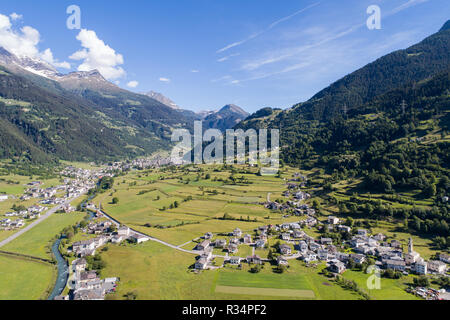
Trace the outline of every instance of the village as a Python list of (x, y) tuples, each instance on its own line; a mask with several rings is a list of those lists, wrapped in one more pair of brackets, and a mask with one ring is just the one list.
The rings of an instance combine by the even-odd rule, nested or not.
[[(12, 209), (15, 210), (4, 214), (4, 218), (0, 220), (0, 231), (7, 231), (19, 229), (26, 226), (27, 222), (35, 220), (40, 218), (42, 213), (54, 206), (59, 206), (58, 213), (70, 213), (77, 209), (69, 204), (69, 200), (80, 196), (86, 193), (95, 186), (98, 177), (105, 174), (103, 171), (95, 172), (88, 170), (79, 169), (72, 167), (68, 167), (61, 172), (61, 176), (67, 177), (63, 179), (63, 184), (52, 187), (42, 188), (43, 182), (39, 181), (33, 181), (27, 184), (24, 194), (20, 198), (21, 203), (31, 200), (37, 200), (36, 204), (28, 207), (28, 208), (23, 205), (13, 205)], [(4, 196), (5, 199), (12, 198), (12, 196)]]
[[(279, 212), (285, 217), (299, 217), (299, 221), (272, 225), (263, 224), (249, 233), (236, 228), (228, 233), (214, 234), (210, 231), (197, 239), (192, 240), (196, 245), (190, 250), (183, 249), (133, 230), (117, 221), (102, 211), (101, 207), (88, 202), (85, 208), (96, 218), (83, 228), (82, 232), (89, 239), (73, 242), (66, 252), (72, 257), (70, 264), (70, 275), (67, 285), (69, 292), (64, 295), (56, 296), (56, 300), (103, 300), (109, 293), (113, 293), (120, 282), (119, 278), (100, 278), (100, 270), (96, 270), (89, 266), (89, 260), (97, 255), (107, 244), (118, 245), (124, 242), (139, 244), (149, 241), (157, 241), (169, 247), (195, 255), (196, 257), (191, 269), (195, 272), (233, 267), (239, 270), (243, 263), (249, 264), (252, 272), (257, 272), (266, 264), (272, 265), (277, 273), (285, 273), (291, 264), (300, 261), (312, 266), (325, 265), (328, 272), (335, 277), (356, 266), (364, 266), (373, 265), (381, 270), (398, 272), (404, 275), (411, 274), (437, 276), (447, 276), (448, 265), (450, 258), (449, 254), (441, 253), (437, 259), (426, 261), (414, 249), (413, 239), (410, 239), (406, 249), (399, 240), (389, 238), (382, 233), (372, 234), (364, 228), (352, 227), (336, 216), (318, 217), (315, 209), (309, 205), (310, 194), (302, 190), (308, 184), (307, 177), (295, 172), (292, 179), (286, 182), (287, 190), (282, 193), (286, 200), (272, 202), (268, 193), (266, 203), (261, 203), (266, 208), (275, 212)], [(153, 167), (166, 164), (165, 159), (151, 160), (136, 160), (131, 163), (121, 162), (111, 164), (103, 169), (95, 170), (82, 169), (71, 166), (65, 168), (61, 173), (63, 185), (43, 189), (39, 181), (30, 182), (21, 200), (38, 199), (38, 204), (6, 213), (6, 218), (0, 221), (1, 230), (9, 230), (26, 226), (26, 220), (35, 220), (52, 205), (60, 205), (59, 213), (68, 213), (77, 210), (66, 201), (84, 194), (96, 187), (98, 180), (106, 176), (112, 177), (125, 170)], [(425, 299), (441, 299), (444, 294), (433, 289), (418, 287), (412, 293)], [(338, 242), (330, 237), (313, 237), (311, 230), (326, 230), (327, 234), (336, 233), (343, 235), (343, 241)]]
[[(274, 266), (281, 274), (289, 268), (289, 264), (296, 260), (315, 266), (325, 263), (328, 271), (335, 276), (343, 274), (347, 269), (370, 264), (382, 270), (388, 270), (406, 275), (410, 273), (419, 275), (446, 276), (450, 259), (449, 254), (441, 253), (438, 260), (425, 261), (414, 249), (413, 239), (409, 239), (408, 247), (404, 250), (402, 243), (395, 239), (388, 240), (384, 233), (370, 234), (368, 230), (361, 228), (352, 228), (335, 216), (328, 216), (322, 223), (316, 216), (316, 211), (304, 202), (312, 197), (301, 189), (308, 183), (306, 177), (296, 173), (287, 185), (288, 189), (282, 195), (289, 199), (284, 203), (272, 202), (269, 195), (265, 207), (271, 210), (288, 211), (295, 216), (303, 217), (299, 221), (274, 225), (263, 225), (254, 230), (252, 234), (244, 233), (238, 228), (227, 234), (215, 234), (208, 232), (203, 237), (193, 240), (196, 244), (191, 252), (198, 254), (192, 267), (194, 271), (213, 270), (230, 266), (240, 267), (244, 262), (252, 267), (253, 272), (258, 272), (259, 267), (267, 263)], [(134, 231), (111, 218), (93, 204), (88, 204), (86, 209), (96, 213), (97, 222), (92, 222), (82, 231), (97, 237), (74, 243), (70, 250), (78, 259), (71, 264), (74, 273), (70, 283), (71, 294), (63, 299), (104, 299), (106, 294), (114, 291), (119, 279), (111, 278), (101, 280), (95, 270), (86, 271), (86, 257), (95, 255), (97, 251), (108, 243), (119, 244), (125, 241), (138, 244), (154, 239), (144, 234)], [(322, 237), (316, 238), (309, 236), (307, 230), (324, 228), (329, 232), (346, 234), (345, 240), (338, 244), (334, 239)], [(441, 292), (425, 288), (417, 288), (413, 293), (425, 299), (440, 299)], [(240, 251), (253, 253), (245, 256), (240, 256)], [(223, 264), (216, 264), (218, 257), (224, 260)], [(297, 180), (300, 184), (291, 183)]]
[(70, 290), (68, 294), (55, 297), (55, 300), (104, 300), (107, 294), (115, 292), (117, 286), (120, 279), (116, 278), (111, 278), (101, 279), (99, 276), (99, 270), (88, 269), (87, 257), (94, 257), (107, 243), (118, 244), (127, 241), (132, 243), (139, 244), (150, 240), (150, 238), (141, 234), (134, 232), (129, 228), (121, 225), (103, 214), (94, 204), (87, 204), (86, 209), (91, 213), (94, 220), (90, 222), (81, 231), (84, 236), (89, 237), (89, 239), (75, 242), (67, 249), (67, 254), (76, 258), (71, 262), (70, 275), (67, 285)]
[[(335, 216), (328, 216), (325, 222), (321, 222), (317, 219), (315, 210), (303, 202), (312, 196), (299, 190), (306, 185), (307, 181), (306, 177), (296, 173), (291, 181), (300, 181), (300, 184), (288, 183), (288, 190), (282, 194), (289, 199), (292, 194), (293, 199), (285, 203), (271, 202), (269, 196), (265, 207), (272, 210), (279, 210), (283, 212), (290, 210), (296, 216), (301, 216), (305, 218), (297, 222), (274, 225), (265, 225), (255, 229), (253, 234), (244, 234), (238, 227), (225, 237), (220, 237), (211, 233), (205, 234), (195, 248), (199, 252), (194, 267), (197, 271), (221, 268), (228, 265), (240, 266), (243, 262), (257, 267), (266, 263), (277, 266), (279, 271), (289, 267), (290, 260), (299, 260), (309, 264), (326, 263), (328, 271), (336, 276), (344, 273), (348, 268), (372, 264), (379, 270), (388, 270), (406, 275), (410, 273), (418, 275), (447, 276), (448, 265), (450, 261), (450, 255), (443, 253), (439, 254), (439, 259), (425, 261), (415, 250), (411, 237), (405, 251), (401, 242), (395, 239), (388, 241), (387, 236), (381, 233), (370, 235), (368, 230), (361, 228), (352, 228)], [(303, 229), (310, 229), (314, 227), (320, 229), (325, 228), (328, 233), (337, 233), (346, 234), (345, 240), (339, 243), (330, 238), (315, 238), (307, 234)], [(440, 299), (440, 293), (448, 299), (448, 295), (445, 291), (439, 292), (433, 289), (417, 288), (413, 293), (425, 299)], [(250, 247), (254, 254), (244, 257), (239, 257), (239, 250), (245, 246)], [(218, 267), (215, 262), (215, 258), (224, 258), (224, 264)], [(259, 249), (263, 249), (265, 257), (254, 253)], [(256, 273), (259, 268), (252, 268)]]

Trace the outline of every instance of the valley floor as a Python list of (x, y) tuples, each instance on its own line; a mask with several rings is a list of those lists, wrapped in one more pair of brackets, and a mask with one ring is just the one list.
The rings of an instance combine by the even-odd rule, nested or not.
[[(227, 264), (223, 266), (225, 253), (215, 249), (213, 265), (221, 268), (197, 272), (193, 270), (195, 255), (190, 253), (206, 233), (210, 232), (219, 238), (226, 238), (236, 227), (251, 235), (260, 226), (296, 222), (305, 218), (282, 213), (264, 208), (264, 202), (282, 199), (287, 181), (297, 170), (285, 167), (281, 176), (275, 177), (258, 176), (255, 168), (242, 166), (231, 168), (209, 167), (136, 171), (115, 178), (113, 189), (105, 191), (91, 201), (96, 205), (101, 205), (102, 209), (122, 224), (167, 243), (171, 246), (152, 241), (140, 244), (124, 243), (119, 245), (109, 244), (98, 252), (106, 266), (100, 271), (101, 278), (116, 277), (120, 278), (116, 293), (107, 295), (107, 299), (125, 299), (130, 296), (140, 299), (186, 299), (197, 300), (284, 299), (351, 300), (364, 299), (360, 294), (352, 290), (345, 289), (321, 271), (326, 268), (325, 263), (307, 264), (296, 259), (289, 260), (289, 268), (282, 274), (276, 273), (276, 267), (266, 262), (260, 272), (251, 274), (249, 265), (244, 263), (241, 268)], [(56, 272), (52, 266), (0, 255), (0, 299), (43, 299), (51, 286)], [(5, 246), (1, 250), (47, 259), (51, 258), (50, 245), (57, 235), (66, 227), (74, 225), (83, 219), (85, 212), (55, 215)], [(381, 279), (381, 290), (366, 290), (367, 273), (348, 270), (342, 275), (345, 279), (354, 281), (373, 299), (382, 300), (418, 299), (405, 291), (416, 276), (411, 275), (400, 279)], [(397, 231), (393, 223), (380, 221), (372, 232), (383, 232), (388, 236), (403, 240), (410, 236)], [(430, 241), (414, 236), (418, 251), (427, 258), (436, 253), (430, 246)], [(269, 249), (258, 249), (254, 252), (250, 247), (240, 246), (237, 255), (245, 258), (255, 253), (266, 259)], [(325, 216), (318, 218), (324, 222), (329, 214), (336, 214), (336, 208), (324, 207)], [(308, 235), (317, 238), (321, 234), (314, 228), (303, 228)], [(92, 237), (78, 233), (70, 242), (85, 240)], [(276, 246), (275, 240), (269, 239), (269, 248)], [(0, 239), (7, 237), (8, 233), (0, 233)], [(321, 199), (312, 197), (308, 203)], [(342, 186), (343, 195), (348, 186)], [(187, 251), (177, 250), (176, 246)], [(303, 172), (307, 175), (313, 172)]]

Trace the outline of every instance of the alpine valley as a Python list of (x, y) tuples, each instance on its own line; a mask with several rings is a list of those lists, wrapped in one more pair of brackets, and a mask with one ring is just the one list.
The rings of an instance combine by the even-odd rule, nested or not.
[[(0, 300), (191, 300), (182, 307), (161, 310), (168, 315), (217, 317), (219, 314), (273, 315), (270, 303), (228, 303), (226, 308), (204, 300), (450, 300), (450, 22), (417, 26), (416, 16), (401, 24), (393, 15), (411, 14), (418, 6), (428, 7), (420, 16), (424, 22), (435, 23), (437, 1), (396, 1), (402, 4), (383, 20), (383, 30), (366, 30), (365, 23), (342, 32), (315, 22), (325, 18), (321, 7), (331, 2), (318, 2), (282, 18), (288, 1), (271, 13), (271, 2), (209, 1), (191, 5), (196, 9), (169, 5), (165, 1), (142, 2), (126, 6), (119, 0), (105, 10), (105, 17), (120, 15), (125, 20), (103, 27), (104, 19), (88, 20), (92, 11), (98, 8), (90, 2), (83, 2), (83, 21), (95, 25), (97, 31), (81, 29), (76, 37), (83, 47), (68, 58), (83, 63), (62, 74), (40, 51), (34, 55), (18, 54), (41, 40), (32, 27), (18, 27), (24, 18), (18, 14), (0, 15)], [(223, 141), (216, 129), (216, 163), (177, 163), (169, 156), (176, 142), (171, 141), (174, 130), (194, 131), (194, 150), (201, 148), (199, 121), (205, 130), (218, 128), (224, 134), (229, 128), (249, 136), (258, 129), (279, 129), (279, 148), (268, 150), (272, 158), (279, 150), (280, 162), (269, 175), (264, 161), (238, 163), (234, 157), (227, 157), (226, 165), (217, 151)], [(347, 61), (345, 72), (322, 75), (322, 58), (335, 62), (329, 55), (339, 42), (340, 57), (363, 51), (355, 48), (363, 42), (361, 34), (378, 40), (393, 28), (395, 46), (384, 46), (386, 39), (380, 42), (380, 58), (366, 57), (363, 63)], [(313, 78), (342, 78), (293, 106), (266, 107), (289, 101), (291, 105), (302, 97), (299, 85), (307, 86), (294, 74), (315, 64)], [(248, 38), (225, 46), (223, 39), (250, 31)], [(61, 52), (73, 52), (69, 42), (52, 48), (59, 57)], [(348, 17), (358, 6), (339, 2)], [(127, 74), (118, 78), (110, 77), (103, 66)], [(56, 28), (44, 40), (67, 36)], [(139, 20), (141, 12), (123, 14), (138, 8), (153, 19)], [(305, 55), (305, 60), (284, 68), (281, 66)], [(221, 12), (230, 6), (235, 9), (232, 17)], [(41, 19), (42, 27), (53, 28), (53, 22)], [(416, 26), (417, 30), (404, 32), (405, 26)], [(179, 27), (188, 15), (185, 30)], [(326, 11), (327, 22), (334, 11)], [(206, 61), (206, 51), (214, 57)], [(292, 310), (303, 310), (292, 303)]]

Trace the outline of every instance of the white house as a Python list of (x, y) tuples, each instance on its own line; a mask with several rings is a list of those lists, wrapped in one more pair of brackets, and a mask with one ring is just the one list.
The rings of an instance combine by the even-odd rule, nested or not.
[(244, 235), (243, 239), (245, 244), (249, 244), (252, 243), (252, 238), (250, 234), (245, 234), (247, 235)]
[(257, 240), (255, 244), (256, 248), (263, 248), (265, 247), (265, 243), (267, 243), (263, 240)]
[(425, 261), (418, 261), (420, 262), (416, 262), (414, 266), (414, 270), (417, 274), (426, 275), (428, 271), (427, 264)]
[(328, 268), (331, 272), (335, 273), (340, 274), (344, 272), (346, 268), (345, 269), (345, 264), (338, 260), (334, 260), (332, 261), (331, 261)]
[(339, 223), (339, 219), (337, 217), (333, 216), (329, 216), (328, 219), (328, 223), (333, 225), (337, 225)]
[(150, 238), (146, 236), (139, 234), (134, 234), (131, 236), (131, 240), (136, 243), (139, 244), (150, 240)]
[(283, 240), (288, 241), (290, 240), (290, 234), (288, 233), (283, 233), (281, 236), (282, 241)]
[(127, 237), (130, 235), (130, 229), (128, 227), (124, 226), (123, 226), (119, 228), (117, 232), (118, 234), (118, 235), (122, 236)]
[(317, 253), (319, 260), (323, 260), (324, 261), (328, 260), (328, 250), (322, 249), (320, 251), (319, 249)]
[(277, 258), (277, 264), (280, 266), (287, 266), (288, 264), (288, 262), (284, 257), (280, 256), (278, 257)]
[(208, 261), (206, 258), (203, 257), (201, 258), (195, 262), (195, 269), (199, 270), (203, 270), (206, 269)]
[(440, 274), (445, 274), (447, 267), (447, 266), (444, 262), (435, 260), (433, 261), (429, 261), (427, 267), (428, 265), (428, 269), (430, 272), (434, 272)]
[(280, 248), (280, 253), (286, 255), (290, 255), (292, 251), (290, 246), (283, 244), (281, 246), (280, 244), (279, 250)]

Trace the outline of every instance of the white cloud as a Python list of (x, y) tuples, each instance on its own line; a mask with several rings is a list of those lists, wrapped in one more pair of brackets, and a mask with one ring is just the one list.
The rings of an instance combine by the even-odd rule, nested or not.
[(428, 0), (408, 0), (407, 2), (395, 8), (385, 16), (389, 16), (400, 12), (416, 5), (430, 1)]
[(234, 53), (236, 54), (232, 54), (221, 58), (216, 61), (219, 62), (223, 62), (228, 60), (233, 57), (239, 56), (241, 54), (239, 53)]
[(45, 61), (58, 68), (68, 69), (72, 68), (71, 67), (70, 63), (66, 62), (59, 62), (58, 60), (54, 59), (52, 51), (48, 47), (41, 55), (41, 59)]
[(216, 53), (221, 53), (226, 51), (230, 49), (241, 45), (275, 28), (277, 25), (288, 20), (320, 4), (320, 2), (318, 2), (310, 5), (288, 16), (282, 18), (276, 21), (271, 24), (266, 28), (263, 30), (253, 34), (243, 40), (235, 42), (224, 47), (216, 51)]
[(359, 29), (366, 24), (359, 24), (349, 28), (333, 34), (327, 35), (323, 38), (318, 41), (314, 42), (310, 44), (282, 49), (280, 50), (278, 49), (272, 52), (266, 53), (266, 57), (249, 62), (243, 65), (242, 68), (244, 70), (255, 70), (261, 67), (266, 65), (271, 64), (282, 61), (295, 56), (301, 53), (321, 46), (330, 42), (341, 38)]
[(169, 83), (171, 80), (167, 78), (162, 77), (158, 79), (160, 80), (158, 81)]
[(37, 46), (40, 41), (40, 36), (39, 32), (35, 29), (29, 26), (25, 26), (19, 30), (14, 30), (9, 17), (4, 15), (0, 14), (0, 46), (3, 46), (7, 50), (18, 56), (39, 57), (39, 51)]
[(210, 81), (213, 83), (220, 82), (230, 80), (232, 79), (232, 76), (230, 75), (226, 75), (219, 78), (215, 79), (213, 79)]
[(12, 26), (11, 19), (14, 21), (20, 18), (21, 16), (15, 13), (11, 14), (11, 18), (5, 15), (0, 14), (0, 45), (10, 52), (20, 57), (39, 58), (59, 68), (70, 68), (70, 64), (66, 62), (60, 62), (54, 58), (52, 52), (49, 48), (42, 52), (39, 51), (38, 46), (40, 42), (40, 35), (39, 31), (29, 26), (25, 26), (17, 30)]
[(192, 72), (190, 73), (199, 73), (200, 71), (195, 69), (190, 71)]
[(131, 81), (127, 83), (127, 86), (131, 88), (136, 88), (139, 84), (139, 82), (137, 81)]
[(123, 77), (126, 73), (122, 67), (120, 67), (124, 62), (123, 56), (119, 54), (109, 46), (105, 44), (103, 40), (99, 39), (96, 33), (92, 30), (82, 29), (75, 39), (80, 41), (83, 48), (70, 56), (70, 59), (75, 60), (82, 60), (82, 63), (78, 67), (78, 71), (90, 71), (96, 69), (108, 80), (114, 80)]
[[(325, 36), (309, 44), (298, 46), (281, 49), (276, 49), (265, 53), (264, 57), (250, 61), (244, 64), (241, 69), (243, 70), (250, 71), (255, 70), (268, 65), (285, 61), (298, 55), (329, 43), (333, 41), (338, 40), (366, 26), (364, 22), (330, 34), (325, 34)], [(386, 18), (419, 4), (427, 2), (430, 0), (410, 0), (405, 3), (395, 8), (384, 16)], [(315, 39), (318, 37), (312, 37)]]
[(18, 14), (14, 12), (14, 13), (11, 14), (10, 17), (13, 21), (22, 19), (23, 17), (23, 16)]

